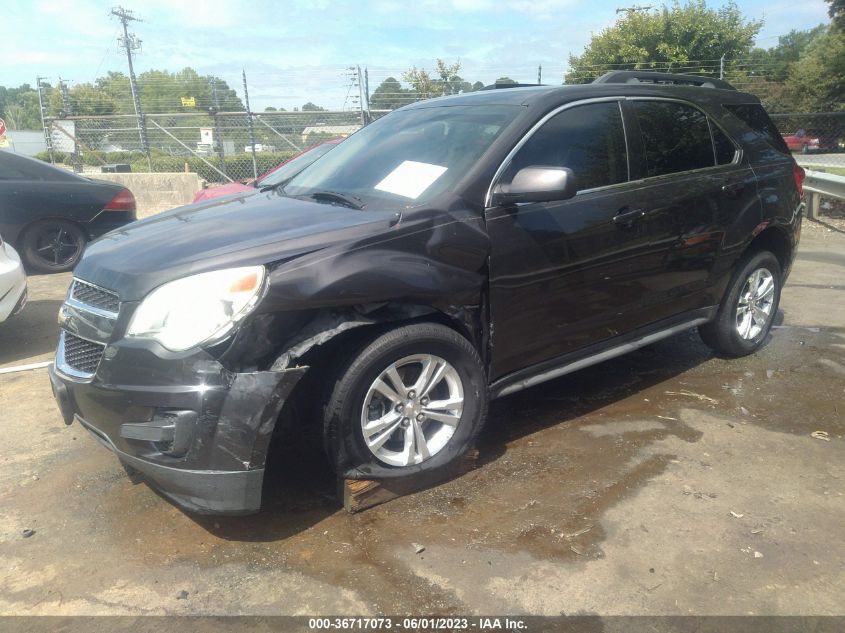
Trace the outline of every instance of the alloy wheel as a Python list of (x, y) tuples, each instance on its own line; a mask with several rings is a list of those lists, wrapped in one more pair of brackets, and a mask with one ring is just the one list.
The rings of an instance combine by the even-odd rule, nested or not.
[(79, 255), (82, 249), (82, 243), (61, 224), (45, 224), (39, 231), (35, 238), (34, 251), (47, 265), (54, 267), (63, 266), (75, 260)]
[(737, 332), (741, 338), (748, 340), (756, 338), (764, 330), (772, 316), (776, 282), (772, 273), (767, 268), (760, 268), (753, 271), (746, 280), (738, 299), (735, 324)]
[(427, 354), (417, 354), (402, 358), (384, 369), (367, 390), (361, 413), (361, 428), (365, 445), (378, 460), (389, 465), (401, 467), (420, 463), (432, 457), (445, 447), (460, 422), (464, 406), (463, 384), (457, 371), (449, 362), (438, 356)]

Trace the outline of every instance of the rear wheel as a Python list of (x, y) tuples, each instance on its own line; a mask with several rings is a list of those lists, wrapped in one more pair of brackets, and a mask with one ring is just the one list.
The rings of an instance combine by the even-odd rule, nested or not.
[(754, 352), (760, 347), (768, 334), (777, 311), (780, 297), (782, 273), (778, 260), (770, 251), (759, 251), (742, 259), (720, 306), (715, 320), (700, 327), (699, 331), (703, 341), (720, 354), (731, 356), (743, 356)]
[(398, 475), (409, 475), (442, 467), (462, 455), (474, 441), (483, 424), (487, 406), (486, 380), (480, 358), (471, 343), (458, 333), (445, 326), (427, 323), (404, 326), (383, 334), (364, 347), (342, 370), (324, 409), (326, 445), (330, 457), (341, 472), (353, 466), (368, 471), (374, 468), (387, 469)]
[(43, 220), (32, 225), (26, 229), (21, 242), (21, 255), (28, 267), (36, 271), (46, 273), (71, 271), (82, 255), (87, 239), (81, 228), (74, 223), (63, 220)]

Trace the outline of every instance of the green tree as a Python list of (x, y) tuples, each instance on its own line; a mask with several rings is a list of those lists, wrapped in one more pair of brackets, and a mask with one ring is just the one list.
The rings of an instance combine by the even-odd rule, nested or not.
[(794, 105), (794, 109), (805, 111), (845, 111), (845, 32), (832, 24), (821, 36), (813, 40), (799, 60), (791, 66), (786, 84)]
[(412, 85), (413, 93), (417, 99), (426, 99), (442, 95), (442, 91), (438, 90), (437, 82), (426, 69), (418, 69), (414, 66), (403, 73), (403, 80)]
[(417, 99), (426, 99), (446, 95), (472, 91), (473, 85), (461, 78), (459, 74), (461, 67), (460, 60), (448, 65), (443, 59), (436, 59), (435, 70), (431, 72), (423, 68), (419, 69), (415, 66), (403, 73), (403, 80), (413, 87), (411, 92)]
[(829, 11), (829, 15), (837, 27), (841, 29), (845, 29), (845, 0), (825, 0), (830, 4)]
[(509, 77), (505, 76), (499, 78), (493, 83), (498, 84), (503, 84), (508, 85), (517, 84), (518, 82)]
[(266, 112), (276, 112), (278, 111), (277, 108), (276, 108), (272, 106), (268, 106), (263, 110)]
[(39, 129), (41, 125), (37, 91), (26, 83), (16, 88), (9, 88), (0, 86), (0, 118), (4, 119), (8, 128), (12, 130), (25, 129)]
[(411, 90), (403, 88), (400, 82), (393, 77), (388, 77), (377, 86), (370, 97), (369, 102), (372, 109), (380, 110), (387, 109), (391, 110), (396, 109), (414, 101), (414, 96)]
[(326, 111), (326, 109), (315, 104), (309, 101), (301, 107), (301, 111), (315, 111), (319, 112)]
[(745, 18), (733, 0), (718, 9), (710, 9), (704, 0), (689, 0), (685, 5), (676, 0), (672, 4), (655, 11), (630, 11), (613, 25), (593, 37), (581, 55), (571, 55), (569, 59), (570, 70), (565, 77), (566, 83), (587, 83), (609, 70), (646, 69), (713, 75), (718, 74), (718, 60), (724, 55), (729, 61), (750, 53), (754, 39), (762, 26), (762, 21)]

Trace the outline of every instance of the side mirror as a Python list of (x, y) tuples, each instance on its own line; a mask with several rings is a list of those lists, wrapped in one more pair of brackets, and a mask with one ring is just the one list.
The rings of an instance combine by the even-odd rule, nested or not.
[(497, 206), (528, 202), (548, 202), (569, 199), (576, 194), (577, 188), (573, 171), (569, 168), (538, 166), (531, 166), (520, 169), (509, 184), (498, 184), (495, 188), (492, 195), (492, 205)]

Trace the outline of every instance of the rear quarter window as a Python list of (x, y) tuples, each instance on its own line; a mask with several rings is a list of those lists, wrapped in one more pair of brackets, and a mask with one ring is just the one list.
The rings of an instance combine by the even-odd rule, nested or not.
[(782, 136), (763, 108), (760, 104), (725, 104), (723, 107), (729, 112), (744, 123), (754, 133), (756, 137), (764, 141), (773, 148), (778, 151), (785, 154), (789, 154), (789, 150)]

